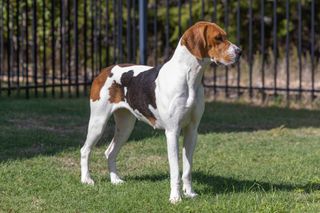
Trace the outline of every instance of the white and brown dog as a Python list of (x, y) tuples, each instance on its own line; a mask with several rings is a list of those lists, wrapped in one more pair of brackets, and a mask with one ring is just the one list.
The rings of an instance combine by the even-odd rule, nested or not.
[(183, 171), (182, 178), (184, 196), (194, 198), (197, 194), (192, 190), (191, 179), (192, 158), (197, 139), (197, 131), (204, 109), (204, 92), (201, 80), (205, 69), (211, 62), (227, 65), (235, 63), (241, 55), (241, 50), (229, 41), (225, 32), (217, 24), (206, 22), (198, 22), (187, 30), (183, 35), (171, 59), (161, 67), (154, 68), (149, 66), (128, 64), (120, 64), (105, 68), (93, 82), (90, 97), (91, 112), (86, 141), (81, 150), (81, 183), (94, 184), (90, 176), (88, 159), (93, 145), (97, 143), (103, 132), (109, 118), (113, 113), (116, 126), (114, 136), (105, 153), (108, 163), (111, 181), (115, 185), (123, 182), (117, 174), (116, 163), (116, 157), (123, 143), (127, 141), (134, 127), (136, 119), (144, 121), (154, 128), (165, 130), (170, 171), (170, 184), (171, 188), (170, 201), (175, 203), (181, 200), (178, 155), (178, 140), (181, 130), (184, 136), (183, 151), (182, 155), (183, 161)]

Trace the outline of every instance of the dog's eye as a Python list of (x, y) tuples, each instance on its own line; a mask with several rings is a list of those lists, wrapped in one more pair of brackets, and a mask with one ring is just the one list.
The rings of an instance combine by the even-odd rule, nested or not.
[(215, 41), (221, 43), (219, 42), (223, 42), (223, 38), (224, 40), (223, 36), (219, 35), (215, 36)]

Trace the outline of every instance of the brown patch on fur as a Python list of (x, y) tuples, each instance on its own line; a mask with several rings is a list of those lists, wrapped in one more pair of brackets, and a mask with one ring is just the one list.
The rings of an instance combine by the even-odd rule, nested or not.
[(117, 81), (113, 81), (112, 85), (109, 88), (109, 95), (110, 95), (109, 99), (110, 103), (118, 103), (122, 101), (124, 101), (124, 90), (123, 86), (117, 83), (115, 82)]
[(156, 121), (155, 117), (147, 117), (148, 121), (149, 120), (153, 127), (154, 126), (155, 126)]
[(207, 22), (198, 22), (188, 29), (183, 35), (181, 40), (181, 44), (185, 46), (195, 57), (199, 59), (206, 58), (213, 58), (217, 60), (224, 58), (228, 56), (227, 49), (229, 48), (230, 42), (226, 38), (227, 34), (217, 25), (213, 23)]
[(134, 66), (136, 64), (131, 64), (128, 63), (124, 64), (118, 64), (118, 66), (123, 68), (124, 67)]
[(102, 69), (101, 73), (95, 78), (92, 84), (90, 94), (90, 99), (93, 101), (99, 100), (100, 98), (100, 91), (104, 84), (107, 78), (110, 75), (112, 68), (115, 66), (113, 65), (106, 68)]
[(197, 23), (188, 29), (183, 35), (181, 40), (181, 44), (187, 47), (187, 48), (191, 53), (192, 54), (199, 59), (201, 59), (207, 57), (208, 57), (208, 55), (205, 47), (206, 47), (205, 33), (206, 25), (202, 24), (201, 25)]
[[(92, 84), (90, 94), (90, 99), (93, 101), (99, 100), (100, 98), (100, 91), (106, 81), (108, 77), (112, 77), (113, 76), (113, 72), (112, 74), (111, 71), (115, 65), (111, 65), (113, 66), (110, 66), (101, 70), (100, 74), (95, 78)], [(132, 66), (135, 64), (118, 64), (119, 67), (125, 67)]]
[(232, 57), (231, 59), (230, 54), (229, 56), (228, 54), (224, 56), (223, 59), (225, 62), (230, 63), (232, 61)]

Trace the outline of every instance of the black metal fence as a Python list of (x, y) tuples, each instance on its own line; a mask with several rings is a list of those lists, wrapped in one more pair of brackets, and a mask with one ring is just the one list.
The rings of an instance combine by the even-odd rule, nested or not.
[[(227, 97), (237, 97), (247, 94), (251, 98), (258, 96), (264, 99), (269, 95), (285, 95), (288, 100), (293, 96), (300, 98), (306, 95), (314, 99), (320, 93), (320, 67), (319, 63), (320, 51), (320, 3), (315, 0), (286, 0), (282, 1), (272, 0), (249, 1), (187, 0), (113, 0), (61, 0), (57, 1), (35, 0), (0, 0), (0, 96), (49, 96), (66, 97), (87, 95), (90, 83), (103, 67), (116, 63), (128, 62), (137, 63), (146, 61), (150, 65), (156, 65), (169, 59), (181, 35), (187, 27), (199, 20), (213, 21), (221, 25), (230, 36), (230, 39), (244, 49), (244, 55), (239, 63), (233, 67), (227, 68), (214, 66), (205, 73), (204, 84), (214, 95), (223, 94)], [(139, 49), (139, 42), (144, 44)]]

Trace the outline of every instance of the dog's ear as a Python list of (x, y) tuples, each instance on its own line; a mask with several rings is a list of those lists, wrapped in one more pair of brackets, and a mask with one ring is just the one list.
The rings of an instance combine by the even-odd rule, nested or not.
[(189, 50), (191, 54), (193, 54), (196, 58), (201, 59), (208, 57), (206, 36), (208, 26), (205, 24), (196, 24), (187, 30), (183, 35), (181, 39), (181, 45), (184, 45)]

